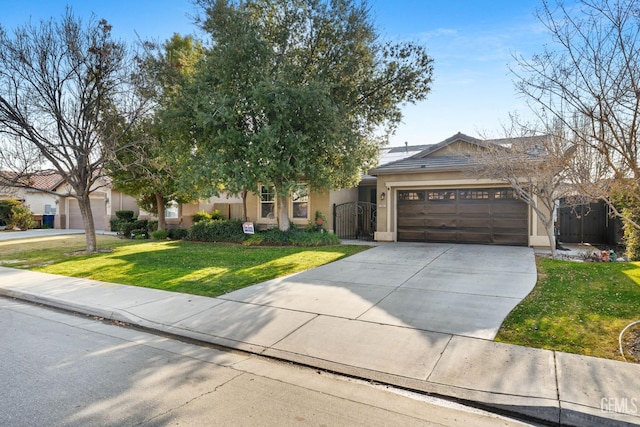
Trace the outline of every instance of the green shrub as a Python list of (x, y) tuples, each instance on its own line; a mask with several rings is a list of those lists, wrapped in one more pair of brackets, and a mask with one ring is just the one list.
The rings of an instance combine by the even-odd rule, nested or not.
[[(626, 256), (632, 260), (632, 261), (636, 261), (640, 260), (640, 229), (628, 222), (624, 222), (624, 237), (626, 244)], [(630, 216), (634, 213), (631, 210), (625, 207), (622, 211), (623, 216)], [(636, 220), (639, 218), (635, 218)]]
[(119, 232), (121, 225), (127, 221), (125, 221), (119, 218), (111, 218), (110, 221), (110, 230), (114, 232)]
[(150, 233), (154, 231), (158, 230), (158, 221), (156, 220), (149, 220), (147, 225), (147, 229)]
[(190, 216), (194, 225), (195, 224), (204, 221), (208, 221), (212, 220), (212, 215), (209, 213), (205, 211), (200, 211)]
[(250, 246), (287, 246), (291, 245), (290, 239), (294, 232), (290, 231), (282, 231), (276, 228), (275, 228), (264, 231), (261, 231), (249, 236), (243, 244)]
[(131, 231), (130, 236), (133, 239), (140, 240), (147, 239), (149, 238), (149, 234), (147, 229), (145, 228), (139, 228)]
[(26, 230), (34, 228), (35, 223), (32, 214), (30, 210), (22, 205), (14, 205), (11, 210), (11, 220), (8, 225), (12, 227), (17, 227), (22, 230)]
[(211, 219), (216, 220), (223, 220), (225, 219), (221, 212), (220, 211), (216, 209), (211, 214)]
[(206, 220), (204, 221), (199, 221), (192, 226), (187, 237), (187, 240), (213, 242), (228, 242), (237, 243), (241, 242), (245, 239), (245, 235), (243, 231), (241, 220), (226, 220), (220, 221)]
[(126, 222), (130, 222), (134, 220), (134, 211), (130, 210), (119, 210), (115, 212), (116, 218), (120, 219)]
[(152, 239), (157, 240), (166, 240), (168, 236), (168, 231), (164, 230), (156, 230), (152, 232), (151, 231), (151, 235)]
[(190, 231), (184, 228), (176, 228), (168, 230), (168, 237), (172, 240), (180, 240), (184, 239), (188, 236), (189, 232)]
[(266, 231), (257, 233), (247, 238), (242, 244), (249, 246), (289, 246), (310, 247), (336, 245), (340, 244), (340, 240), (335, 234), (303, 230), (298, 230), (292, 229), (288, 231), (282, 231), (278, 229), (271, 229)]
[(4, 222), (9, 227), (12, 223), (12, 209), (17, 206), (22, 206), (22, 203), (17, 200), (10, 199), (8, 200), (0, 200), (0, 220)]
[(143, 230), (148, 236), (149, 232), (149, 220), (134, 220), (129, 222), (122, 222), (118, 229), (118, 233), (122, 235), (126, 238), (132, 238), (132, 234), (134, 230)]

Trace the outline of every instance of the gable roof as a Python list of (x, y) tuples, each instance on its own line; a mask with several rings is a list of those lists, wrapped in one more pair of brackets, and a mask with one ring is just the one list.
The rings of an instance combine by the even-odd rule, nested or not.
[[(431, 146), (430, 144), (414, 145), (409, 145), (406, 142), (404, 146), (388, 147), (379, 149), (378, 164), (383, 165), (407, 158), (422, 152)], [(361, 177), (361, 183), (375, 183), (377, 177), (367, 174), (363, 174)]]
[(450, 137), (439, 143), (431, 145), (427, 148), (421, 152), (411, 157), (414, 158), (425, 158), (433, 153), (438, 151), (456, 142), (465, 142), (472, 145), (485, 146), (486, 142), (459, 132), (451, 137)]
[(478, 164), (478, 158), (474, 157), (472, 152), (466, 153), (459, 153), (437, 155), (433, 154), (455, 143), (461, 142), (478, 147), (498, 146), (508, 150), (511, 143), (515, 140), (531, 147), (531, 152), (527, 154), (533, 158), (541, 156), (539, 152), (541, 141), (549, 135), (543, 135), (483, 140), (459, 132), (437, 144), (429, 145), (423, 150), (411, 156), (382, 165), (369, 171), (369, 175), (375, 176), (379, 174), (398, 173), (415, 173), (454, 170), (458, 170)]
[(432, 156), (432, 154), (440, 150), (457, 142), (463, 142), (481, 147), (487, 145), (487, 142), (458, 132), (458, 133), (437, 144), (429, 145), (423, 150), (409, 157), (405, 158), (382, 165), (369, 171), (370, 175), (376, 176), (380, 173), (408, 172), (409, 171), (420, 172), (453, 169), (459, 169), (473, 164), (473, 158), (469, 155), (448, 155)]

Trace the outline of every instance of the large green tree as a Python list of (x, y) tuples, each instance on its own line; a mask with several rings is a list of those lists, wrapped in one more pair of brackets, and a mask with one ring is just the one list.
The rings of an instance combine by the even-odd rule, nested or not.
[(190, 145), (171, 130), (173, 125), (163, 120), (172, 104), (172, 100), (180, 93), (184, 84), (192, 77), (198, 63), (202, 60), (204, 52), (202, 46), (192, 37), (175, 34), (159, 48), (149, 44), (142, 71), (147, 75), (146, 81), (154, 82), (153, 89), (145, 92), (155, 107), (151, 114), (128, 132), (127, 139), (121, 141), (121, 148), (108, 164), (109, 174), (116, 188), (137, 198), (138, 205), (158, 216), (158, 229), (166, 230), (165, 207), (172, 201), (183, 203), (190, 201), (198, 197), (198, 193), (192, 185), (187, 189), (187, 180), (182, 179), (181, 171), (188, 168)]
[(298, 182), (305, 182), (315, 191), (356, 185), (361, 172), (373, 165), (379, 148), (401, 119), (401, 103), (423, 100), (429, 92), (432, 80), (432, 60), (421, 45), (410, 43), (383, 43), (372, 22), (367, 3), (349, 0), (248, 0), (244, 1), (200, 0), (203, 11), (199, 24), (212, 38), (205, 62), (181, 101), (186, 132), (194, 143), (193, 152), (212, 180), (232, 192), (244, 190), (259, 192), (258, 183), (273, 185), (276, 193), (279, 227), (285, 230), (289, 225), (287, 197)]

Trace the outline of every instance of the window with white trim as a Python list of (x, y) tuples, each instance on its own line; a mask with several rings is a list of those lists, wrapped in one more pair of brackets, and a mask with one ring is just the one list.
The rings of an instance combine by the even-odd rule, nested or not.
[(179, 206), (177, 202), (173, 201), (172, 201), (165, 207), (164, 216), (166, 218), (178, 218), (179, 216)]
[(275, 190), (273, 186), (269, 185), (262, 185), (260, 195), (260, 218), (275, 219)]
[(304, 184), (300, 184), (295, 186), (292, 190), (291, 194), (292, 210), (292, 215), (294, 219), (308, 219), (309, 195), (308, 186)]

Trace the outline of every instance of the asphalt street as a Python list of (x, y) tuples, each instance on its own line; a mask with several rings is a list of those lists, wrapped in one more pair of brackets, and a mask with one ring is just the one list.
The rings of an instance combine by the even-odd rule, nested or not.
[(528, 424), (450, 402), (370, 384), (311, 369), (237, 352), (228, 352), (183, 342), (104, 322), (82, 315), (74, 315), (0, 297), (0, 378), (4, 379), (0, 392), (0, 426), (75, 426), (98, 425), (102, 426), (225, 425), (329, 425), (333, 426), (376, 425), (516, 426)]

